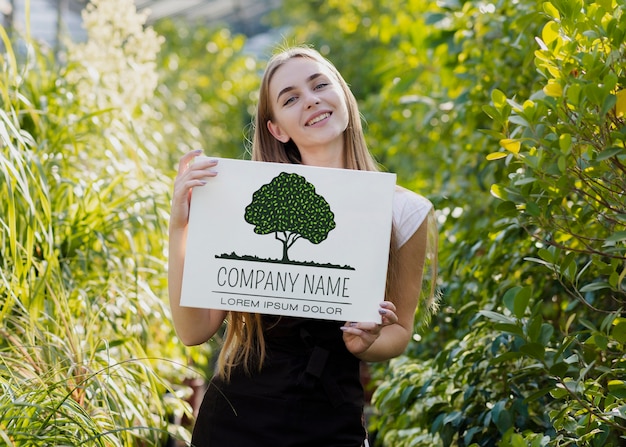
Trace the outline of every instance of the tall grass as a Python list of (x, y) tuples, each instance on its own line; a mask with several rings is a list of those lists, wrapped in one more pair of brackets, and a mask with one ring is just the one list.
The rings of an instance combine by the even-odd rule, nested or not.
[[(94, 67), (73, 59), (65, 66), (60, 66), (48, 49), (26, 39), (11, 43), (4, 30), (0, 29), (5, 49), (0, 58), (3, 70), (0, 76), (0, 318), (0, 446), (161, 446), (171, 432), (177, 431), (183, 439), (189, 434), (168, 422), (172, 413), (189, 413), (189, 406), (179, 399), (162, 399), (167, 392), (180, 392), (169, 384), (172, 379), (184, 379), (186, 356), (173, 336), (165, 295), (165, 250), (169, 183), (162, 180), (167, 157), (148, 152), (137, 128), (142, 119), (139, 105), (126, 109), (118, 104), (128, 104), (121, 95), (116, 97), (116, 87), (99, 83), (108, 74), (102, 72), (94, 79)], [(86, 81), (113, 101), (107, 106), (89, 102), (89, 89), (80, 90), (77, 85)]]

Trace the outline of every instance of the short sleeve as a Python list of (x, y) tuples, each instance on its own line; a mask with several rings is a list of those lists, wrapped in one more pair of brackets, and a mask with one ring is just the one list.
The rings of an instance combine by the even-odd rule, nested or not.
[(399, 248), (407, 242), (424, 221), (433, 207), (432, 203), (424, 197), (406, 189), (401, 187), (396, 187), (393, 199), (393, 208), (392, 221), (395, 232), (397, 248)]

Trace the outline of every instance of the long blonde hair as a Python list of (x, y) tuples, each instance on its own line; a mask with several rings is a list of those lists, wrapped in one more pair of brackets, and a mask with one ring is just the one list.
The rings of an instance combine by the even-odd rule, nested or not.
[[(379, 171), (378, 165), (368, 150), (364, 136), (357, 102), (347, 83), (332, 63), (310, 47), (298, 46), (281, 50), (273, 55), (268, 62), (262, 79), (254, 124), (254, 135), (252, 141), (251, 160), (258, 161), (299, 164), (301, 160), (299, 150), (291, 140), (286, 143), (279, 142), (269, 131), (266, 123), (273, 119), (273, 115), (269, 95), (270, 84), (275, 73), (281, 66), (293, 58), (306, 58), (311, 59), (325, 66), (336, 79), (345, 96), (348, 113), (348, 124), (344, 134), (344, 165), (347, 169)], [(227, 317), (227, 329), (223, 347), (218, 358), (217, 374), (227, 379), (235, 366), (242, 364), (248, 373), (253, 364), (261, 369), (265, 355), (265, 344), (262, 323), (260, 314), (230, 311)], [(394, 269), (397, 250), (393, 241), (390, 247), (390, 256), (389, 271)], [(388, 281), (392, 281), (393, 276), (388, 275)]]

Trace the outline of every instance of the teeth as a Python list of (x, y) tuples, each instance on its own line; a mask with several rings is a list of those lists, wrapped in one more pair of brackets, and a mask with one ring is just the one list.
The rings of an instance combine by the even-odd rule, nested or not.
[(308, 126), (313, 125), (325, 119), (330, 116), (330, 113), (325, 113), (323, 114), (318, 116), (307, 123)]

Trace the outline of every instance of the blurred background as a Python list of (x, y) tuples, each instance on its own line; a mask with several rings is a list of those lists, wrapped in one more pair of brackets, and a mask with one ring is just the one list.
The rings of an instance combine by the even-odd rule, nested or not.
[[(159, 20), (168, 18), (181, 19), (196, 22), (203, 22), (210, 26), (224, 25), (234, 32), (251, 37), (267, 31), (269, 26), (261, 20), (270, 10), (277, 8), (280, 4), (279, 0), (138, 0), (134, 2), (138, 11), (149, 11), (147, 23), (152, 24)], [(81, 13), (87, 2), (86, 0), (30, 0), (30, 24), (33, 37), (44, 41), (53, 46), (58, 45), (66, 34), (78, 41), (86, 39), (86, 34), (82, 24)], [(3, 23), (6, 28), (24, 27), (26, 0), (0, 0), (0, 7), (3, 17)]]

